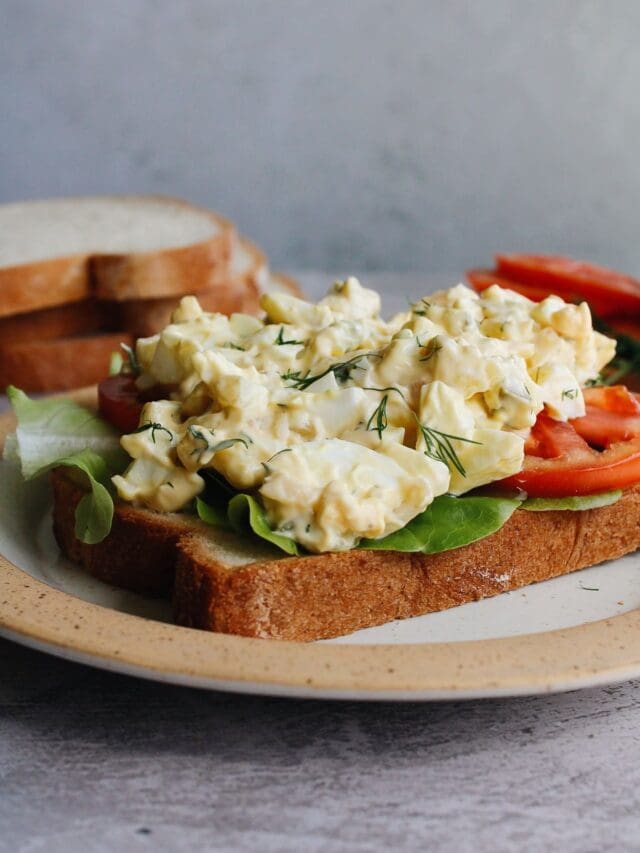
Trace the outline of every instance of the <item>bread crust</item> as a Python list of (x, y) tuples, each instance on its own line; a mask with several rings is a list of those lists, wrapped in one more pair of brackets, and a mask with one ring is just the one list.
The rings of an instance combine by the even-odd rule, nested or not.
[(234, 231), (232, 224), (216, 214), (206, 211), (219, 228), (219, 232), (208, 239), (185, 247), (147, 252), (120, 254), (95, 254), (90, 259), (90, 274), (95, 294), (98, 299), (118, 301), (151, 298), (162, 298), (185, 295), (212, 287), (219, 283), (221, 272), (226, 269), (230, 258)]
[(86, 489), (75, 482), (67, 469), (53, 470), (51, 477), (54, 498), (53, 515), (53, 528), (55, 537), (63, 553), (93, 576), (106, 583), (151, 596), (166, 597), (171, 591), (174, 581), (177, 542), (181, 536), (198, 529), (199, 523), (188, 516), (173, 514), (159, 514), (125, 505), (118, 505), (115, 512), (111, 532), (105, 540), (95, 545), (88, 545), (79, 541), (75, 535), (75, 510)]
[(615, 505), (581, 512), (531, 512), (518, 509), (501, 529), (491, 536), (461, 548), (434, 555), (359, 550), (299, 557), (284, 557), (275, 551), (267, 557), (234, 569), (220, 560), (215, 551), (216, 530), (186, 516), (159, 514), (120, 504), (116, 506), (112, 531), (102, 543), (90, 547), (76, 541), (74, 533), (74, 512), (83, 492), (61, 469), (54, 472), (54, 529), (62, 552), (100, 579), (118, 586), (162, 596), (172, 587), (176, 623), (190, 627), (245, 636), (305, 641), (334, 637), (389, 621), (445, 609), (534, 583), (621, 556), (640, 547), (640, 485), (630, 488)]
[(284, 290), (288, 292), (292, 295), (301, 298), (305, 298), (301, 287), (298, 281), (294, 277), (282, 272), (271, 272), (271, 280), (280, 290)]
[(129, 299), (160, 298), (183, 295), (219, 284), (228, 264), (235, 235), (233, 224), (216, 213), (180, 200), (161, 196), (131, 196), (132, 204), (138, 199), (151, 199), (196, 210), (215, 224), (217, 232), (207, 239), (179, 248), (159, 249), (147, 252), (114, 253), (84, 252), (58, 258), (52, 258), (6, 267), (0, 267), (0, 317), (66, 304), (94, 297), (99, 299), (119, 301)]
[(54, 338), (88, 334), (113, 327), (114, 318), (109, 303), (101, 303), (94, 300), (85, 300), (32, 312), (23, 313), (0, 319), (0, 344), (4, 345), (19, 342), (48, 340)]
[[(163, 299), (134, 300), (120, 303), (118, 307), (119, 325), (136, 337), (146, 337), (157, 333), (167, 326), (179, 301), (178, 296)], [(232, 283), (229, 287), (223, 288), (217, 286), (208, 290), (194, 293), (204, 311), (227, 314), (238, 313), (256, 313), (259, 307), (259, 293), (256, 286), (248, 283), (237, 286)]]
[(6, 317), (16, 314), (89, 299), (91, 293), (91, 285), (88, 272), (88, 259), (86, 255), (74, 255), (8, 267), (0, 267), (0, 317)]
[(4, 390), (10, 383), (26, 391), (35, 392), (66, 390), (94, 384), (107, 376), (111, 354), (119, 350), (121, 342), (133, 346), (133, 336), (121, 332), (78, 337), (60, 338), (0, 344), (0, 390)]
[[(233, 273), (231, 263), (220, 269), (214, 280), (204, 289), (193, 288), (190, 292), (197, 297), (204, 311), (231, 314), (236, 312), (253, 314), (259, 310), (260, 284), (263, 278), (268, 275), (268, 263), (265, 255), (256, 245), (244, 238), (238, 240), (234, 236), (233, 247), (238, 241), (252, 257), (253, 261), (249, 269), (238, 275)], [(146, 337), (157, 333), (168, 325), (181, 296), (176, 295), (163, 298), (149, 299), (134, 299), (121, 302), (118, 306), (119, 326), (137, 337)]]
[(525, 586), (622, 556), (640, 547), (640, 484), (626, 491), (618, 504), (581, 512), (562, 511), (532, 512), (518, 509), (497, 533), (464, 547), (434, 555), (359, 550), (313, 556), (281, 558), (230, 570), (214, 558), (205, 536), (192, 534), (179, 541), (174, 601), (176, 623), (196, 628), (255, 637), (308, 641), (344, 635), (360, 629), (444, 609)]

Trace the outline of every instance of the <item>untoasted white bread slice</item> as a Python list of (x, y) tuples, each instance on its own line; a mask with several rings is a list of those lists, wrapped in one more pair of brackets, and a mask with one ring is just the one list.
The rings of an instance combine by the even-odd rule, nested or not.
[[(174, 297), (168, 299), (138, 300), (120, 303), (118, 314), (120, 326), (136, 337), (147, 337), (160, 331), (169, 324), (173, 310), (177, 307), (179, 300)], [(226, 291), (217, 288), (195, 293), (204, 311), (228, 314), (237, 313), (256, 313), (260, 296), (255, 290), (245, 287), (239, 289), (231, 287)]]
[(178, 295), (204, 289), (226, 268), (230, 255), (233, 229), (229, 223), (214, 213), (174, 199), (142, 196), (104, 196), (15, 203), (0, 206), (0, 317), (85, 299), (93, 293), (100, 298), (117, 300)]
[[(205, 311), (229, 314), (236, 312), (247, 313), (255, 313), (259, 306), (259, 294), (262, 290), (263, 285), (269, 281), (269, 273), (266, 255), (254, 244), (245, 238), (233, 240), (232, 252), (226, 274), (221, 276), (219, 280), (205, 290), (192, 290), (193, 294), (198, 298), (202, 307)], [(145, 337), (157, 333), (169, 323), (173, 311), (177, 306), (180, 296), (161, 299), (130, 300), (120, 303), (118, 307), (119, 325), (136, 336)]]
[(163, 594), (173, 583), (176, 622), (190, 627), (249, 636), (306, 641), (337, 636), (393, 620), (447, 608), (541, 581), (621, 556), (640, 547), (640, 484), (626, 491), (620, 501), (611, 506), (581, 512), (561, 511), (539, 512), (517, 510), (497, 533), (464, 547), (434, 555), (359, 550), (289, 558), (267, 544), (205, 526), (190, 516), (166, 515), (117, 504), (113, 529), (104, 541), (91, 547), (77, 542), (74, 535), (74, 511), (84, 491), (59, 470), (54, 473), (54, 528), (62, 551), (100, 579), (128, 588)]
[(229, 267), (230, 279), (238, 285), (242, 284), (256, 291), (262, 291), (270, 276), (267, 258), (263, 251), (254, 243), (245, 237), (240, 237), (235, 244), (231, 257)]
[(269, 278), (260, 290), (266, 293), (279, 293), (283, 292), (288, 293), (297, 297), (304, 298), (303, 292), (297, 280), (290, 275), (280, 272), (271, 272)]
[(66, 390), (94, 384), (108, 375), (111, 354), (120, 349), (120, 343), (133, 344), (133, 336), (118, 332), (75, 337), (57, 338), (49, 340), (17, 342), (5, 344), (0, 342), (0, 393), (10, 384), (31, 392)]
[[(65, 257), (24, 263), (18, 266), (0, 267), (0, 317), (6, 317), (21, 312), (27, 312), (88, 299), (91, 293), (87, 257), (83, 255), (69, 255)], [(0, 236), (2, 232), (0, 223)]]

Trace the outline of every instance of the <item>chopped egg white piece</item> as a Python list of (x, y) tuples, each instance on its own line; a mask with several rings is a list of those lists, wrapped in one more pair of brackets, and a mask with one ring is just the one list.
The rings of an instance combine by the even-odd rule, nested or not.
[(518, 472), (524, 459), (524, 439), (544, 406), (558, 420), (584, 415), (582, 388), (613, 357), (616, 343), (593, 330), (588, 306), (568, 304), (555, 295), (538, 304), (495, 285), (478, 295), (462, 284), (425, 297), (387, 322), (380, 317), (380, 297), (351, 278), (334, 284), (325, 298), (314, 304), (285, 293), (262, 296), (263, 319), (237, 314), (230, 317), (203, 312), (195, 297), (184, 297), (162, 333), (138, 341), (139, 388), (168, 387), (168, 399), (145, 404), (138, 431), (121, 439), (133, 461), (123, 476), (113, 478), (120, 497), (164, 512), (185, 508), (204, 488), (208, 469), (222, 476), (234, 489), (252, 491), (263, 506), (272, 527), (312, 551), (351, 549), (362, 537), (378, 538), (400, 529), (443, 492), (459, 494)]

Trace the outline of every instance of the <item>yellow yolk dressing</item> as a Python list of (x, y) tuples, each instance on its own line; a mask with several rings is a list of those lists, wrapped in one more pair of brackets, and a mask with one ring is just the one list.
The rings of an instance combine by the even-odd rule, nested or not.
[(568, 304), (555, 295), (539, 303), (494, 285), (479, 295), (461, 284), (428, 296), (386, 322), (380, 316), (380, 297), (352, 277), (334, 284), (327, 296), (315, 304), (284, 294), (263, 295), (261, 305), (266, 317), (204, 313), (195, 297), (184, 297), (163, 332), (136, 342), (140, 389), (161, 385), (173, 388), (169, 399), (146, 403), (136, 432), (122, 437), (121, 444), (133, 460), (124, 475), (112, 478), (121, 499), (167, 513), (186, 508), (205, 487), (204, 471), (212, 469), (238, 491), (253, 493), (263, 507), (271, 528), (314, 552), (354, 548), (361, 538), (376, 539), (399, 530), (443, 493), (459, 494), (518, 472), (522, 468), (525, 438), (544, 405), (559, 420), (584, 415), (582, 388), (614, 356), (615, 342), (594, 331), (587, 304)]

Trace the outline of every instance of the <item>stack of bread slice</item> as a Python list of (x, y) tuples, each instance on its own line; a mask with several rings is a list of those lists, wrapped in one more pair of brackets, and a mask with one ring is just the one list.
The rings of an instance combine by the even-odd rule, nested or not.
[(62, 390), (92, 384), (107, 374), (111, 355), (123, 343), (131, 345), (136, 337), (151, 335), (166, 325), (181, 296), (195, 294), (207, 311), (256, 313), (262, 291), (273, 290), (299, 291), (294, 280), (270, 273), (265, 254), (248, 240), (239, 236), (231, 223), (216, 213), (175, 199), (151, 196), (105, 196), (26, 202), (0, 205), (0, 392), (10, 383), (29, 391)]

